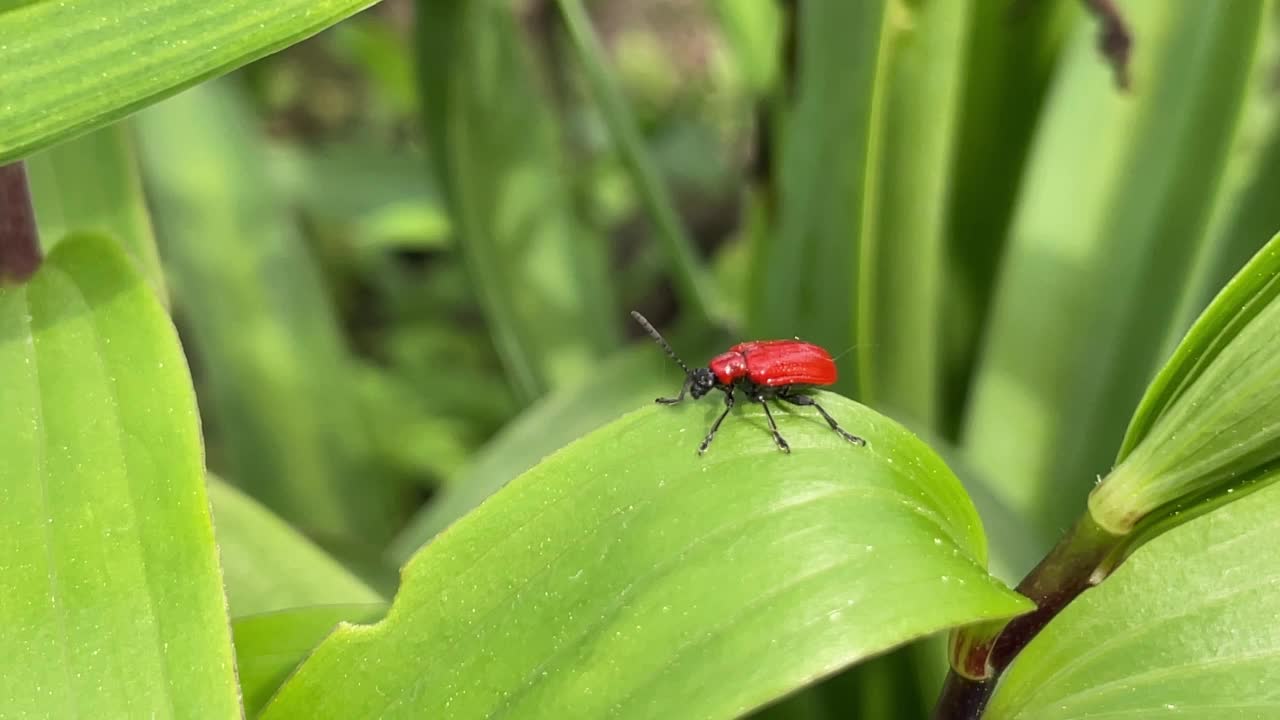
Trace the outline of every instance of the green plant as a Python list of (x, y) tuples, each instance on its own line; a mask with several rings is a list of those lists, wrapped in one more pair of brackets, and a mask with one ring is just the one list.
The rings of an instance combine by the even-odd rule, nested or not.
[[(1268, 717), (1278, 711), (1276, 509), (1280, 504), (1280, 154), (1280, 12), (1273, 3), (1043, 2), (916, 0), (672, 3), (640, 23), (630, 2), (429, 0), (383, 6), (300, 43), (373, 2), (0, 1), (0, 228), (0, 717), (654, 717), (895, 718)], [(837, 354), (842, 380), (821, 401), (868, 445), (848, 445), (808, 412), (776, 412), (794, 453), (777, 453), (758, 407), (740, 407), (705, 457), (694, 453), (717, 403), (652, 404), (683, 378), (622, 312), (651, 308), (683, 356), (696, 362), (747, 336), (804, 336)], [(682, 36), (706, 52), (696, 63), (675, 50)]]

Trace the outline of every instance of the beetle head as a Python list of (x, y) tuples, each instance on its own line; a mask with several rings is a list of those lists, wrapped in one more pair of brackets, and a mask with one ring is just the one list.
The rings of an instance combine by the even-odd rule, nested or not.
[(705, 367), (702, 367), (691, 370), (689, 374), (690, 392), (694, 399), (701, 398), (715, 387), (715, 377), (710, 369)]

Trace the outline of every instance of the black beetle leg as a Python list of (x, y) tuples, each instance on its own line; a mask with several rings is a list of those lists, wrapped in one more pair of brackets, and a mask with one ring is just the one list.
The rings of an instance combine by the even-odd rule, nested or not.
[(804, 395), (780, 394), (779, 398), (798, 406), (812, 406), (819, 412), (833, 430), (847, 440), (860, 446), (865, 446), (865, 440), (842, 429), (834, 418), (819, 404), (811, 397)]
[(698, 450), (699, 455), (705, 453), (724, 419), (725, 419), (734, 406), (734, 396), (731, 388), (725, 391), (725, 408), (712, 425), (708, 433), (702, 442)]

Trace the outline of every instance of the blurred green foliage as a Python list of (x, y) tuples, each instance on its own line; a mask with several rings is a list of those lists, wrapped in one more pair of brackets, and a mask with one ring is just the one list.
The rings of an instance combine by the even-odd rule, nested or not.
[[(910, 427), (946, 458), (984, 518), (994, 574), (1018, 579), (1083, 509), (1093, 484), (1108, 473), (1143, 392), (1214, 295), (1280, 227), (1280, 12), (1274, 2), (1196, 3), (1138, 0), (1120, 4), (1134, 36), (1131, 91), (1120, 92), (1097, 46), (1098, 20), (1075, 0), (714, 0), (417, 0), (387, 1), (318, 35), (103, 128), (108, 120), (353, 12), (360, 3), (325, 2), (331, 17), (295, 27), (276, 15), (259, 46), (223, 50), (199, 78), (173, 73), (99, 101), (63, 102), (45, 119), (37, 94), (0, 113), (0, 152), (43, 148), (27, 162), (45, 248), (76, 232), (104, 233), (124, 246), (173, 312), (197, 391), (208, 467), (221, 556), (250, 711), (260, 711), (290, 671), (341, 621), (369, 621), (397, 591), (396, 569), (418, 557), (410, 601), (427, 608), (465, 568), (456, 559), (523, 530), (501, 524), (449, 536), (457, 557), (431, 547), (432, 539), (480, 506), (486, 518), (522, 496), (489, 497), (528, 470), (570, 490), (576, 478), (631, 468), (549, 454), (680, 386), (682, 374), (628, 319), (626, 309), (644, 310), (692, 366), (746, 336), (802, 337), (830, 348), (842, 375), (835, 389)], [(752, 695), (726, 681), (721, 698), (747, 712), (790, 691), (759, 718), (924, 718), (942, 681), (943, 651), (935, 636), (844, 671), (829, 666)], [(1074, 651), (1071, 632), (1119, 632), (1142, 621), (1135, 593), (1181, 549), (1231, 533), (1211, 527), (1208, 540), (1188, 532), (1116, 583), (1120, 613), (1099, 631), (1078, 611), (1031, 649), (1034, 664)], [(1099, 656), (1055, 682), (1054, 695), (1081, 701), (1083, 680), (1117, 683), (1123, 660)], [(998, 716), (1025, 717), (1032, 670), (1021, 668)], [(651, 427), (657, 468), (697, 445), (689, 432), (665, 444)], [(52, 4), (0, 4), (0, 32)], [(515, 559), (494, 556), (480, 567), (494, 585), (523, 569)], [(412, 617), (416, 642), (449, 626), (450, 613)], [(363, 628), (341, 632), (318, 658), (334, 661)], [(771, 451), (762, 423), (743, 420), (751, 440)], [(767, 461), (733, 455), (748, 479)], [(709, 402), (690, 411), (690, 428), (712, 418)], [(491, 646), (452, 648), (477, 664)], [(0, 34), (1, 60), (21, 44)], [(1166, 644), (1181, 653), (1196, 641), (1182, 636)], [(83, 62), (116, 58), (84, 47)], [(48, 53), (58, 37), (31, 35)], [(963, 502), (939, 515), (964, 518)], [(294, 685), (287, 703), (315, 687)], [(590, 539), (576, 551), (598, 560)]]

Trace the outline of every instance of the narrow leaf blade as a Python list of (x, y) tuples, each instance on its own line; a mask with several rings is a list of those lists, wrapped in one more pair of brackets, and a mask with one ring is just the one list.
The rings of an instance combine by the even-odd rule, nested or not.
[(0, 163), (16, 159), (71, 136), (101, 126), (208, 78), (218, 76), (309, 36), (373, 4), (377, 0), (283, 0), (267, 3), (251, 0), (230, 0), (214, 3), (197, 0), (43, 0), (0, 11), (0, 67), (6, 68), (0, 81)]

